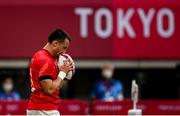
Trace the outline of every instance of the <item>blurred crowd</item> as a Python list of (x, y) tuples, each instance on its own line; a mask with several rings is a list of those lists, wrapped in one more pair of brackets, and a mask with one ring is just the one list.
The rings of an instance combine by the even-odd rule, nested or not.
[[(177, 69), (166, 69), (160, 70), (160, 69), (156, 71), (156, 69), (152, 70), (153, 71), (147, 70), (139, 71), (134, 69), (130, 70), (123, 70), (125, 69), (117, 70), (113, 65), (109, 63), (105, 63), (105, 64), (101, 66), (97, 69), (77, 69), (75, 74), (71, 81), (67, 80), (63, 82), (63, 86), (60, 92), (60, 99), (75, 99), (96, 100), (100, 100), (109, 101), (129, 99), (131, 95), (130, 96), (131, 83), (132, 79), (136, 79), (139, 85), (140, 93), (140, 98), (145, 99), (179, 99), (180, 94), (179, 81), (180, 77), (179, 68), (180, 67), (178, 64)], [(12, 101), (13, 100), (21, 100), (21, 99), (25, 100), (29, 99), (30, 93), (30, 86), (29, 73), (28, 69), (19, 69), (13, 70), (5, 69), (1, 69), (0, 74), (1, 78), (0, 79), (1, 86), (0, 87), (0, 100)], [(167, 86), (168, 82), (170, 86)], [(125, 76), (128, 74), (130, 76)], [(161, 84), (158, 82), (161, 81)], [(153, 80), (156, 79), (156, 81)]]
[[(102, 100), (106, 101), (123, 100), (124, 96), (123, 91), (124, 93), (123, 85), (121, 81), (113, 78), (114, 70), (115, 68), (110, 64), (104, 64), (101, 68), (99, 73), (101, 73), (101, 77), (95, 81), (91, 84), (90, 90), (86, 90), (90, 92), (89, 93), (87, 97), (88, 98), (91, 100)], [(11, 76), (10, 77), (7, 73), (1, 80), (2, 80), (0, 95), (0, 100), (11, 101), (15, 100), (16, 101), (23, 99), (28, 99), (29, 95), (30, 95), (29, 84), (29, 79), (28, 75), (30, 74), (23, 75), (27, 77), (20, 78), (19, 84), (18, 81), (17, 81), (19, 78)], [(65, 81), (64, 80), (62, 89), (60, 90), (61, 94), (60, 97), (63, 99), (67, 99), (68, 97), (66, 94), (68, 90), (68, 81)], [(25, 94), (29, 94), (27, 95), (22, 95), (22, 93)], [(27, 87), (23, 87), (24, 84)], [(26, 84), (23, 83), (26, 82)], [(29, 88), (28, 89), (28, 90), (25, 89)], [(79, 77), (74, 77), (77, 78)]]

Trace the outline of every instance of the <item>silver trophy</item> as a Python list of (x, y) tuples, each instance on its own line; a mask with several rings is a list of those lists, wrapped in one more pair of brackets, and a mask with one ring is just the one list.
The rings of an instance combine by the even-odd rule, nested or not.
[(131, 98), (133, 102), (133, 109), (128, 110), (128, 115), (131, 116), (141, 116), (142, 114), (142, 110), (141, 109), (137, 109), (138, 97), (138, 95), (139, 91), (138, 86), (135, 80), (132, 80), (131, 93)]

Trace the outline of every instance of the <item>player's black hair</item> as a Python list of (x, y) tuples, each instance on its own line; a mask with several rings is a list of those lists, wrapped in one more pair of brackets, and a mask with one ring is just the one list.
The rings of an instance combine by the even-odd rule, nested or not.
[(61, 29), (57, 29), (51, 33), (48, 38), (48, 42), (51, 43), (53, 42), (51, 41), (57, 40), (58, 41), (62, 41), (62, 43), (65, 39), (69, 39), (67, 40), (71, 41), (71, 38), (68, 34), (68, 33)]

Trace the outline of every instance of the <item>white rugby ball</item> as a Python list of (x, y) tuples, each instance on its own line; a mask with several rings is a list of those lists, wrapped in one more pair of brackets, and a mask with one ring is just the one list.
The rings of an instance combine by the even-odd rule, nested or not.
[(66, 78), (69, 80), (71, 80), (72, 77), (75, 72), (75, 65), (73, 60), (70, 55), (63, 53), (65, 54), (61, 54), (59, 57), (58, 64), (59, 67), (63, 65), (64, 65), (64, 63), (69, 61), (70, 60), (73, 64), (73, 66), (74, 70), (68, 72)]

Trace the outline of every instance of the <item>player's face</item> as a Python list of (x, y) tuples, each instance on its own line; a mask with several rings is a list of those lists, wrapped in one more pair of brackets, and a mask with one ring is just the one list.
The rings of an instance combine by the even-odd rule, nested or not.
[(68, 49), (70, 42), (68, 39), (65, 39), (64, 42), (58, 42), (56, 49), (56, 53), (55, 53), (58, 57), (59, 55), (60, 54), (61, 54), (65, 52), (66, 52), (67, 48)]

